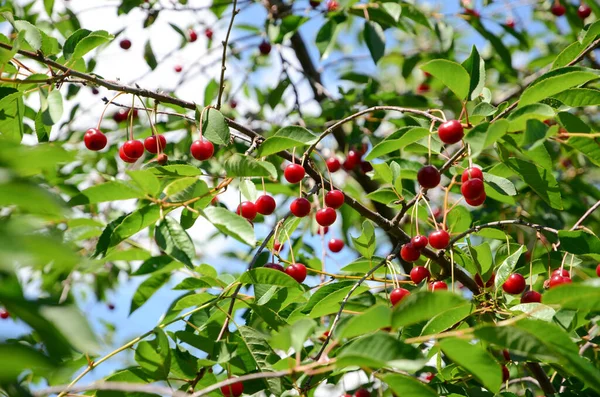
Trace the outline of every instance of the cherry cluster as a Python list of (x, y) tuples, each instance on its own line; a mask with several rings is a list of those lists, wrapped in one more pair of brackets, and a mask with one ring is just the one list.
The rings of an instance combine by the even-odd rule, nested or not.
[(236, 382), (226, 386), (222, 386), (220, 389), (224, 397), (238, 397), (242, 395), (243, 393), (243, 383), (241, 382)]
[[(580, 19), (584, 20), (590, 16), (593, 10), (585, 3), (581, 2), (577, 10), (577, 14)], [(565, 15), (567, 10), (565, 6), (560, 3), (559, 0), (555, 0), (551, 8), (551, 13), (558, 17)]]

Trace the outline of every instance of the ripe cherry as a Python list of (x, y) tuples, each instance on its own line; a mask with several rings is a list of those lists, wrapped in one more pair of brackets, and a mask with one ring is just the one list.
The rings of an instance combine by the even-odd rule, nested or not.
[(511, 361), (511, 359), (509, 351), (507, 349), (503, 349), (502, 352), (503, 358), (504, 356), (505, 361)]
[(245, 201), (245, 202), (240, 203), (236, 211), (237, 214), (249, 220), (253, 220), (256, 217), (257, 213), (256, 205), (253, 203), (249, 201)]
[(122, 49), (126, 50), (130, 49), (132, 44), (130, 40), (128, 39), (122, 39), (119, 44)]
[(505, 25), (510, 28), (513, 29), (515, 28), (515, 23), (514, 19), (510, 18), (507, 18)]
[(542, 296), (540, 293), (531, 290), (526, 292), (522, 295), (520, 302), (523, 303), (541, 303)]
[(553, 288), (563, 284), (567, 284), (572, 282), (571, 278), (558, 275), (555, 275), (550, 278), (549, 284), (549, 288)]
[(107, 142), (107, 137), (99, 129), (93, 128), (89, 128), (84, 135), (84, 141), (86, 148), (93, 151), (97, 151), (101, 150), (106, 146)]
[(600, 276), (600, 264), (598, 264), (596, 268), (596, 273), (599, 278)]
[(285, 273), (295, 279), (298, 283), (302, 283), (305, 279), (307, 275), (307, 271), (306, 266), (300, 263), (296, 263), (289, 266), (285, 269)]
[(325, 203), (327, 207), (330, 207), (336, 209), (340, 208), (344, 203), (344, 195), (341, 191), (337, 190), (332, 190), (328, 192), (327, 192), (325, 196)]
[(341, 251), (344, 247), (344, 242), (340, 239), (332, 238), (328, 243), (329, 250), (335, 253), (337, 253)]
[(120, 108), (117, 112), (113, 114), (113, 120), (118, 123), (120, 123), (126, 121), (128, 117), (129, 111), (128, 109)]
[(166, 138), (162, 135), (153, 135), (146, 138), (144, 142), (144, 146), (147, 151), (154, 154), (163, 151), (166, 146)]
[(339, 3), (335, 0), (329, 0), (327, 3), (327, 8), (328, 12), (333, 12), (337, 11), (339, 7)]
[(204, 33), (206, 38), (209, 40), (212, 40), (213, 36), (214, 33), (212, 29), (208, 28), (207, 28)]
[(192, 29), (189, 29), (187, 33), (188, 37), (188, 41), (190, 42), (194, 42), (197, 40), (198, 36), (196, 32)]
[(484, 191), (480, 196), (475, 199), (465, 199), (466, 202), (471, 206), (476, 207), (482, 205), (485, 201), (487, 197)]
[(285, 269), (280, 264), (272, 263), (268, 263), (263, 266), (264, 268), (268, 268), (280, 271), (285, 272)]
[(310, 202), (305, 198), (301, 197), (302, 198), (296, 198), (290, 205), (290, 210), (294, 216), (299, 217), (303, 217), (307, 216), (310, 212), (311, 208)]
[(492, 274), (488, 280), (488, 281), (484, 283), (482, 278), (480, 274), (476, 274), (474, 278), (474, 279), (476, 283), (480, 288), (484, 288), (484, 284), (486, 288), (492, 287), (494, 285), (495, 277), (495, 273), (492, 273)]
[(508, 369), (504, 364), (502, 367), (502, 376), (503, 382), (507, 382), (510, 378), (510, 373)]
[(441, 229), (430, 233), (429, 238), (429, 243), (433, 248), (440, 249), (444, 249), (448, 246), (450, 239), (449, 233), (446, 231)]
[(265, 194), (258, 197), (255, 203), (256, 209), (257, 212), (263, 215), (270, 215), (275, 211), (276, 207), (276, 202), (273, 197)]
[(262, 55), (268, 55), (270, 52), (272, 47), (270, 43), (266, 41), (262, 41), (259, 46), (259, 50)]
[(174, 71), (177, 73), (178, 73), (182, 72), (183, 68), (181, 65), (177, 65), (174, 67)]
[(555, 2), (551, 8), (551, 13), (556, 16), (559, 17), (565, 14), (566, 12), (566, 8), (561, 4), (557, 2)]
[(273, 246), (273, 250), (277, 253), (279, 253), (283, 248), (284, 244), (276, 240), (275, 239)]
[(284, 176), (287, 181), (294, 184), (300, 182), (304, 178), (305, 174), (305, 170), (303, 166), (299, 164), (292, 163), (287, 166), (284, 171)]
[(424, 94), (430, 91), (430, 87), (429, 84), (425, 83), (422, 83), (418, 85), (416, 90), (417, 94)]
[(435, 281), (431, 283), (430, 283), (428, 287), (430, 291), (442, 290), (446, 290), (448, 289), (448, 285), (443, 281)]
[(419, 250), (412, 245), (412, 243), (407, 243), (401, 248), (401, 252), (400, 253), (403, 260), (410, 263), (418, 260), (420, 256), (420, 250)]
[(125, 162), (130, 163), (134, 163), (138, 160), (135, 158), (131, 158), (127, 156), (124, 152), (124, 148), (122, 145), (119, 149), (119, 157)]
[(237, 101), (233, 99), (232, 99), (229, 104), (231, 105), (229, 106), (233, 109), (235, 109), (237, 106)]
[(470, 179), (462, 184), (461, 188), (461, 192), (463, 196), (464, 196), (466, 200), (475, 200), (479, 198), (484, 192), (484, 182), (480, 179)]
[(4, 309), (0, 309), (0, 319), (8, 319), (10, 316), (9, 312)]
[(440, 139), (443, 143), (449, 144), (453, 144), (458, 142), (462, 139), (464, 135), (464, 131), (460, 121), (456, 120), (450, 120), (440, 125), (438, 129), (438, 135)]
[(402, 288), (397, 288), (393, 290), (392, 290), (389, 296), (389, 298), (393, 306), (394, 306), (398, 303), (404, 298), (410, 294), (410, 293), (411, 292), (406, 289)]
[(431, 165), (422, 167), (419, 171), (418, 170), (417, 179), (420, 185), (424, 188), (428, 189), (436, 187), (440, 182), (441, 176), (437, 168)]
[(359, 164), (361, 160), (361, 155), (355, 150), (349, 150), (344, 163), (344, 169), (348, 171), (355, 169)]
[(591, 9), (587, 4), (583, 4), (583, 2), (578, 8), (577, 13), (580, 19), (584, 20), (591, 15), (592, 10)]
[(504, 283), (502, 287), (505, 292), (509, 294), (520, 294), (524, 291), (526, 287), (526, 283), (525, 279), (522, 275), (517, 273), (512, 273), (507, 279)]
[(243, 394), (243, 383), (241, 382), (237, 382), (226, 386), (222, 386), (220, 390), (224, 397), (238, 397)]
[(430, 276), (430, 273), (428, 269), (423, 266), (415, 266), (410, 272), (410, 277), (412, 282), (416, 284), (420, 284), (425, 279), (429, 280)]
[(412, 237), (411, 242), (414, 247), (415, 248), (420, 251), (421, 250), (425, 248), (428, 244), (428, 240), (426, 236), (422, 235), (419, 235)]
[(341, 168), (341, 164), (338, 158), (336, 157), (331, 157), (326, 160), (326, 165), (330, 173), (331, 171), (332, 173), (337, 171)]
[(554, 276), (559, 276), (571, 278), (570, 277), (569, 271), (563, 268), (560, 268), (555, 270), (551, 273), (551, 277)]
[(469, 180), (474, 179), (478, 179), (483, 180), (483, 173), (481, 169), (476, 167), (472, 167), (465, 169), (461, 177), (461, 182), (466, 182)]
[(361, 388), (356, 391), (354, 395), (356, 397), (370, 397), (370, 392), (365, 389)]
[(209, 141), (205, 140), (197, 140), (192, 143), (190, 147), (190, 151), (193, 157), (198, 160), (202, 161), (210, 159), (214, 153), (214, 148), (213, 144)]
[(316, 213), (315, 218), (318, 224), (326, 227), (332, 225), (335, 221), (337, 217), (336, 211), (332, 208), (329, 207), (318, 210)]
[(127, 140), (123, 145), (123, 151), (124, 155), (128, 157), (136, 160), (141, 157), (144, 153), (144, 146), (141, 141), (135, 140)]

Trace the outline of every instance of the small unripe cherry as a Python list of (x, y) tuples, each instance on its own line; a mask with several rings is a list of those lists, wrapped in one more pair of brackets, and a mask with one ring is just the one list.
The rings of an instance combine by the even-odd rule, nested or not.
[(525, 292), (522, 296), (520, 302), (523, 303), (541, 303), (542, 298), (541, 294), (535, 291), (529, 291)]
[(553, 288), (563, 284), (568, 284), (572, 282), (571, 278), (558, 275), (551, 277), (549, 283), (549, 288)]
[(318, 210), (315, 215), (315, 219), (318, 224), (325, 227), (332, 225), (335, 221), (337, 217), (336, 211), (333, 208), (327, 207)]
[(130, 163), (134, 163), (138, 160), (135, 158), (131, 158), (127, 156), (124, 152), (124, 148), (122, 145), (119, 149), (119, 157), (125, 162)]
[(115, 122), (120, 123), (126, 121), (128, 117), (129, 113), (129, 109), (121, 108), (114, 113), (112, 117)]
[(253, 220), (256, 216), (257, 214), (257, 210), (255, 204), (249, 201), (245, 201), (245, 202), (240, 203), (236, 211), (237, 214), (249, 220)]
[(303, 166), (299, 164), (292, 163), (287, 166), (284, 171), (284, 176), (287, 181), (294, 184), (300, 182), (304, 178), (305, 174), (305, 170)]
[(426, 189), (430, 189), (438, 186), (441, 180), (441, 176), (437, 168), (431, 165), (422, 167), (417, 174), (417, 179), (419, 183), (422, 187)]
[(128, 39), (122, 39), (119, 44), (122, 49), (126, 50), (130, 49), (132, 44), (130, 40)]
[(192, 29), (189, 29), (187, 33), (188, 37), (188, 41), (190, 42), (194, 42), (197, 40), (198, 36), (196, 32)]
[(112, 303), (108, 303), (107, 306), (108, 309), (112, 311), (115, 309), (115, 305)]
[(514, 19), (510, 18), (508, 18), (505, 23), (506, 26), (512, 29), (516, 28), (515, 27), (515, 23)]
[(294, 216), (299, 217), (303, 217), (307, 216), (310, 212), (311, 208), (311, 204), (310, 203), (306, 198), (300, 197), (301, 198), (296, 198), (290, 205), (290, 210)]
[(474, 179), (478, 179), (483, 180), (483, 173), (481, 169), (476, 167), (472, 167), (465, 169), (465, 170), (462, 174), (461, 178), (461, 182), (466, 182), (469, 180)]
[(263, 266), (264, 268), (268, 268), (276, 270), (283, 272), (285, 272), (285, 270), (282, 265), (274, 263), (268, 263)]
[(332, 190), (328, 192), (327, 192), (325, 196), (325, 205), (334, 209), (337, 209), (341, 207), (344, 203), (344, 195), (341, 191), (337, 190)]
[(344, 247), (344, 242), (340, 239), (332, 238), (328, 243), (328, 247), (332, 252), (337, 253), (341, 251)]
[(412, 243), (407, 243), (401, 248), (401, 252), (400, 253), (403, 260), (410, 263), (418, 260), (420, 256), (420, 251), (413, 246)]
[(129, 158), (136, 159), (136, 160), (142, 156), (144, 152), (144, 146), (141, 141), (135, 140), (127, 140), (123, 145), (123, 153)]
[(224, 397), (238, 397), (242, 395), (243, 393), (243, 383), (241, 382), (237, 382), (229, 385), (223, 386), (220, 389)]
[(144, 142), (144, 146), (147, 151), (154, 154), (158, 153), (164, 150), (166, 146), (166, 138), (162, 135), (153, 135), (146, 138)]
[(428, 269), (423, 266), (415, 266), (410, 272), (410, 277), (412, 282), (416, 284), (420, 284), (425, 279), (429, 280), (430, 276), (430, 273)]
[(398, 303), (404, 298), (410, 294), (410, 293), (411, 292), (406, 289), (402, 288), (397, 288), (393, 290), (392, 290), (389, 296), (389, 298), (393, 306), (394, 306)]
[(98, 88), (94, 87), (92, 89), (92, 94), (94, 95), (98, 95), (99, 93), (99, 92)]
[(326, 165), (330, 173), (331, 171), (332, 173), (337, 171), (341, 168), (341, 164), (338, 158), (336, 157), (331, 157), (326, 160)]
[(453, 144), (459, 142), (464, 136), (464, 130), (459, 120), (450, 120), (440, 125), (438, 129), (438, 135), (441, 141), (446, 144)]
[(433, 248), (440, 249), (444, 249), (449, 245), (450, 237), (447, 231), (441, 229), (430, 233), (429, 238), (429, 243)]
[(442, 281), (435, 281), (431, 283), (430, 283), (428, 287), (429, 290), (432, 291), (443, 290), (447, 290), (448, 288), (448, 286), (446, 282)]
[(87, 149), (94, 151), (98, 151), (103, 149), (107, 143), (107, 139), (106, 135), (102, 133), (99, 129), (93, 128), (88, 129), (84, 135), (84, 143)]
[(262, 41), (259, 46), (259, 50), (262, 55), (268, 55), (271, 51), (272, 46), (271, 45), (270, 43), (266, 41)]
[(202, 161), (210, 159), (214, 153), (214, 148), (213, 144), (209, 141), (205, 140), (197, 140), (192, 143), (190, 147), (190, 151), (193, 157), (198, 160)]
[(526, 283), (525, 279), (522, 275), (517, 273), (512, 273), (507, 279), (504, 283), (502, 287), (505, 292), (509, 294), (520, 294), (524, 291), (526, 287)]
[(300, 263), (296, 263), (289, 266), (285, 269), (285, 273), (292, 277), (293, 278), (299, 283), (301, 283), (305, 280), (307, 275), (307, 271), (306, 266)]
[(265, 194), (258, 197), (255, 203), (256, 208), (257, 212), (263, 215), (271, 215), (275, 211), (276, 207), (276, 202), (273, 197)]
[(422, 235), (419, 235), (412, 237), (411, 242), (414, 247), (419, 250), (423, 250), (428, 244), (428, 239), (426, 236)]
[(463, 183), (461, 187), (461, 192), (466, 200), (475, 200), (479, 198), (484, 193), (485, 185), (481, 179), (470, 179)]

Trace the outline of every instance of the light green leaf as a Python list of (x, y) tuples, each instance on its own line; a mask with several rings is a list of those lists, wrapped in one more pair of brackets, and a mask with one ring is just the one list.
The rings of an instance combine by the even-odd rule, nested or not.
[(252, 247), (256, 246), (256, 238), (251, 224), (244, 218), (224, 208), (218, 207), (209, 207), (204, 210), (204, 216), (218, 229), (222, 232), (234, 238), (239, 241)]
[(509, 126), (509, 122), (503, 119), (502, 119), (492, 124), (484, 123), (477, 126), (468, 132), (465, 139), (471, 147), (472, 156), (477, 156), (480, 152), (494, 144), (499, 139), (506, 134)]
[(336, 330), (336, 338), (338, 339), (351, 338), (362, 335), (387, 327), (391, 326), (392, 311), (388, 305), (381, 305), (381, 304), (372, 307), (360, 315), (353, 316), (341, 327)]
[(568, 309), (597, 312), (600, 308), (600, 284), (598, 279), (593, 279), (585, 283), (565, 284), (558, 287), (552, 288), (545, 292), (543, 298), (544, 303), (548, 305), (560, 305), (561, 308)]
[(351, 239), (353, 240), (355, 249), (363, 256), (368, 259), (372, 258), (376, 248), (376, 239), (373, 225), (369, 221), (365, 221), (362, 226), (362, 232), (360, 236), (356, 238), (354, 237)]
[(95, 31), (93, 32), (86, 29), (79, 29), (71, 34), (67, 39), (63, 47), (63, 52), (64, 56), (67, 61), (73, 61), (79, 59), (97, 47), (108, 42), (114, 38), (114, 36), (105, 31)]
[(520, 246), (519, 249), (506, 258), (497, 269), (494, 283), (497, 291), (499, 291), (504, 283), (513, 272), (516, 265), (522, 253), (526, 251), (526, 246)]
[[(240, 354), (245, 357), (249, 357), (249, 363), (253, 368), (257, 368), (259, 372), (274, 372), (272, 365), (280, 359), (272, 349), (264, 336), (252, 328), (243, 326), (238, 329), (240, 339), (243, 343), (241, 347), (248, 352), (245, 354)], [(271, 393), (277, 396), (282, 395), (282, 386), (280, 378), (267, 378), (265, 381)]]
[(457, 324), (469, 316), (475, 308), (471, 303), (466, 303), (464, 304), (447, 310), (438, 314), (429, 320), (422, 330), (421, 335), (433, 335), (444, 331), (455, 326)]
[(510, 122), (508, 132), (513, 132), (525, 130), (527, 120), (535, 119), (542, 121), (553, 118), (555, 114), (554, 110), (549, 106), (544, 104), (536, 103), (537, 104), (532, 104), (521, 107), (510, 113), (507, 119)]
[(258, 153), (261, 157), (266, 156), (296, 147), (300, 147), (316, 143), (317, 137), (309, 130), (299, 126), (288, 126), (279, 130), (273, 135), (268, 138), (260, 145)]
[(560, 249), (577, 255), (594, 254), (600, 254), (600, 240), (597, 236), (582, 230), (572, 231), (560, 230), (558, 234), (561, 245), (560, 244)]
[(30, 371), (36, 375), (48, 374), (53, 370), (60, 368), (59, 365), (38, 350), (20, 343), (14, 342), (9, 344), (8, 343), (0, 344), (0, 357), (11, 357), (10, 361), (6, 359), (0, 361), (0, 381), (5, 382), (16, 382), (20, 375), (26, 371)]
[(374, 62), (377, 64), (379, 60), (384, 55), (385, 51), (385, 35), (382, 28), (378, 23), (366, 20), (363, 33), (365, 41)]
[[(218, 145), (228, 145), (230, 140), (230, 131), (224, 117), (221, 112), (213, 108), (209, 108), (204, 111), (202, 128), (203, 136), (210, 141)], [(199, 109), (196, 112), (198, 117), (198, 113), (203, 110)], [(199, 117), (197, 120), (199, 124)]]
[(160, 207), (156, 205), (150, 205), (141, 208), (127, 215), (111, 234), (109, 247), (113, 247), (121, 242), (146, 228), (151, 225), (155, 224), (161, 215)]
[(182, 299), (177, 300), (171, 310), (180, 310), (185, 309), (189, 307), (195, 307), (200, 306), (215, 299), (215, 296), (208, 293), (196, 293), (198, 294), (186, 295), (181, 298)]
[(600, 105), (600, 90), (593, 89), (589, 88), (572, 88), (559, 93), (552, 97), (556, 99), (568, 106), (573, 107), (596, 106)]
[(562, 209), (562, 199), (558, 183), (552, 173), (534, 163), (514, 158), (510, 158), (504, 163), (520, 176), (522, 180), (526, 183), (546, 202), (553, 208), (558, 209)]
[(243, 273), (239, 278), (239, 282), (243, 284), (254, 284), (275, 285), (283, 287), (296, 288), (301, 288), (300, 284), (290, 276), (283, 272), (275, 269), (265, 268), (255, 268)]
[(515, 196), (517, 193), (516, 189), (513, 183), (509, 180), (505, 178), (488, 173), (484, 172), (484, 180), (488, 186), (497, 191), (498, 193), (510, 196)]
[(394, 308), (392, 323), (395, 328), (418, 323), (422, 321), (428, 320), (441, 313), (456, 307), (461, 306), (467, 303), (465, 299), (458, 295), (448, 291), (437, 291), (433, 292), (425, 291), (421, 291), (413, 293), (406, 297), (397, 305)]
[(129, 176), (141, 190), (151, 196), (156, 197), (160, 192), (160, 183), (157, 177), (151, 171), (147, 170), (130, 170), (126, 172)]
[(40, 30), (29, 22), (24, 20), (18, 20), (13, 23), (15, 28), (19, 33), (24, 35), (25, 41), (36, 51), (41, 49), (42, 43), (42, 35)]
[(152, 275), (141, 283), (134, 294), (131, 304), (130, 310), (130, 314), (137, 310), (140, 307), (147, 302), (148, 299), (159, 289), (163, 286), (170, 277), (170, 273), (164, 272), (160, 272)]
[(414, 377), (400, 374), (388, 374), (383, 377), (383, 381), (388, 385), (391, 390), (399, 396), (406, 397), (439, 397), (435, 390), (416, 379)]
[(547, 98), (573, 87), (581, 85), (593, 80), (600, 78), (598, 74), (592, 70), (588, 70), (583, 68), (567, 67), (556, 69), (547, 73), (535, 81), (525, 89), (519, 101), (518, 107), (521, 108), (526, 105), (533, 104)]
[(163, 330), (158, 327), (154, 329), (155, 339), (151, 341), (143, 341), (138, 344), (135, 351), (135, 360), (145, 372), (157, 379), (166, 380), (168, 377), (170, 371), (171, 357), (168, 338), (167, 337)]
[(470, 76), (470, 84), (469, 88), (468, 99), (475, 100), (481, 93), (485, 85), (486, 73), (485, 68), (485, 64), (478, 52), (476, 46), (473, 45), (470, 56), (461, 65), (466, 69)]
[(421, 67), (422, 70), (429, 73), (438, 79), (452, 91), (459, 99), (463, 100), (467, 98), (470, 88), (470, 76), (463, 66), (457, 63), (443, 59), (437, 59), (429, 62), (422, 66)]
[(395, 132), (392, 139), (388, 138), (379, 143), (369, 152), (365, 158), (365, 160), (369, 161), (405, 147), (429, 135), (429, 130), (421, 127), (417, 127), (406, 130), (398, 139)]
[(457, 206), (450, 211), (447, 216), (447, 223), (448, 231), (452, 233), (460, 233), (466, 231), (471, 226), (472, 220), (471, 213), (466, 207), (462, 206)]
[(76, 350), (84, 354), (94, 355), (99, 353), (101, 349), (97, 339), (84, 314), (75, 305), (55, 306), (48, 306), (40, 306), (40, 314), (56, 327), (56, 328), (69, 342)]
[(111, 181), (90, 187), (82, 191), (69, 201), (69, 206), (74, 206), (88, 204), (92, 204), (104, 202), (139, 198), (143, 198), (144, 196), (143, 192), (124, 182), (118, 181)]
[(158, 225), (155, 230), (155, 240), (159, 248), (167, 254), (172, 257), (183, 263), (190, 268), (193, 268), (193, 260), (196, 256), (195, 247), (190, 237), (180, 224), (172, 218), (167, 215)]
[(224, 165), (228, 177), (268, 177), (277, 178), (277, 172), (272, 164), (264, 162), (258, 161), (253, 157), (236, 153), (227, 160)]
[(42, 120), (45, 125), (51, 126), (59, 122), (62, 116), (63, 112), (63, 99), (61, 93), (57, 90), (51, 91), (46, 100), (43, 104), (41, 108), (42, 114)]
[(292, 348), (297, 352), (301, 351), (304, 344), (312, 333), (316, 326), (316, 322), (313, 320), (304, 318), (284, 327), (276, 334), (271, 339), (271, 344), (274, 348), (286, 351), (290, 348)]

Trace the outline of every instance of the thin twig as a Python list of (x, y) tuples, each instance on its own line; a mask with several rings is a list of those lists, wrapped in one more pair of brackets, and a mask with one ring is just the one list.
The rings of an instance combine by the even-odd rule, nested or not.
[(236, 15), (240, 12), (236, 9), (237, 5), (237, 0), (233, 0), (233, 9), (225, 40), (222, 43), (223, 47), (222, 60), (221, 72), (220, 77), (219, 90), (217, 104), (216, 108), (220, 110), (221, 104), (222, 96), (224, 89), (224, 80), (226, 68), (226, 64), (227, 44), (233, 27), (233, 23)]
[(521, 219), (514, 220), (507, 220), (491, 222), (475, 226), (461, 233), (455, 237), (451, 239), (449, 245), (451, 246), (455, 243), (460, 240), (464, 237), (472, 233), (477, 232), (485, 228), (492, 228), (504, 226), (509, 225), (515, 225), (528, 227), (537, 230), (549, 232), (558, 235), (558, 230), (548, 227), (533, 223), (527, 222)]

